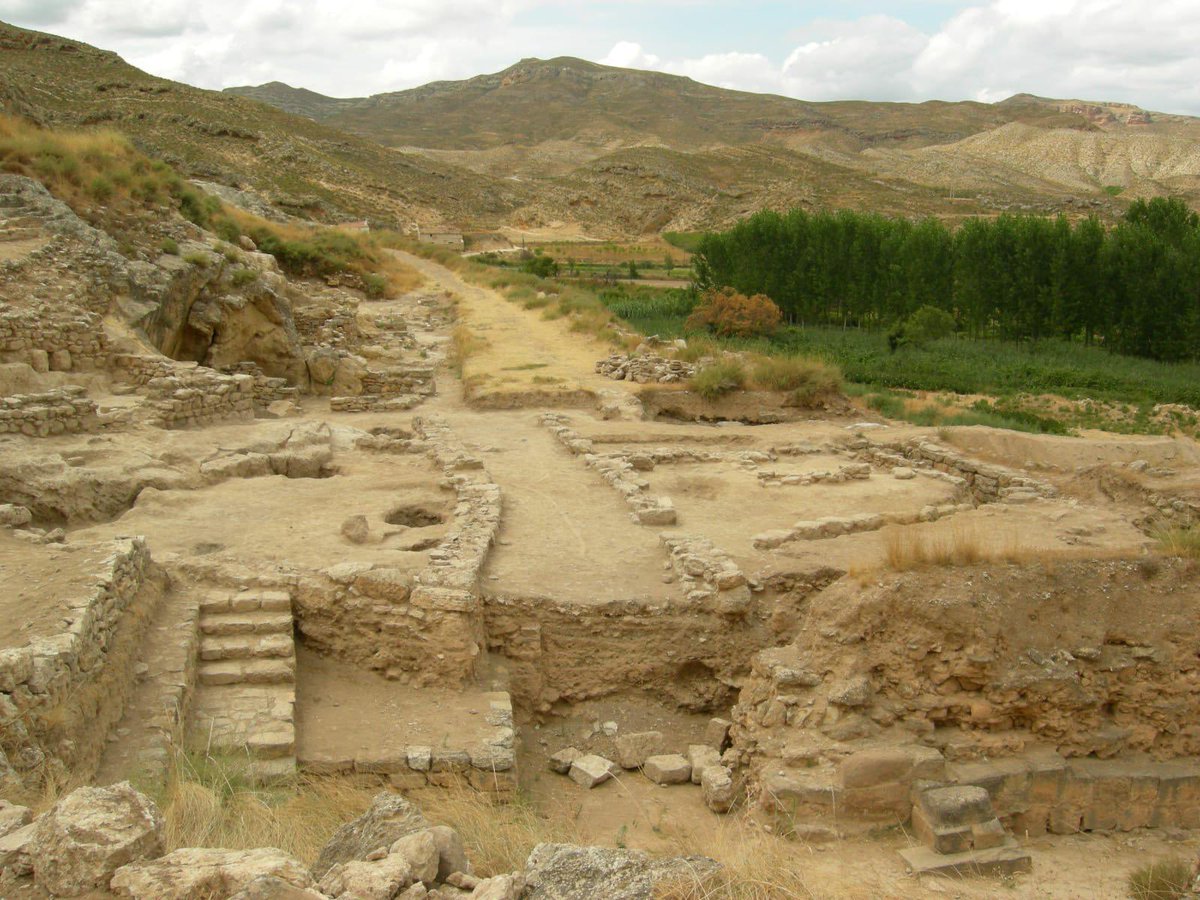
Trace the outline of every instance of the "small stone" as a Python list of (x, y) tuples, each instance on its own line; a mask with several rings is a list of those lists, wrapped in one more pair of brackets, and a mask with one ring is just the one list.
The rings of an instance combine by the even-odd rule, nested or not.
[(369, 538), (369, 525), (365, 515), (355, 515), (349, 517), (342, 523), (341, 534), (353, 544), (365, 544)]
[(916, 478), (916, 472), (912, 468), (904, 466), (897, 466), (892, 469), (892, 476), (898, 480), (910, 480)]
[(711, 766), (720, 765), (721, 754), (714, 748), (706, 744), (689, 745), (687, 755), (688, 760), (691, 766), (691, 781), (695, 784), (701, 784), (704, 770)]
[(705, 802), (709, 809), (720, 814), (726, 813), (732, 808), (735, 798), (735, 788), (731, 771), (724, 766), (710, 766), (705, 769), (701, 779), (702, 794)]

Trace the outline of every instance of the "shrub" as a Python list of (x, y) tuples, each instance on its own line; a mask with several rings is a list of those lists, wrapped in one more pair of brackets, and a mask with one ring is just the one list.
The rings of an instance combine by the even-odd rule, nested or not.
[(712, 363), (698, 370), (689, 381), (690, 388), (703, 397), (710, 401), (733, 391), (743, 388), (746, 382), (746, 372), (741, 362), (737, 360), (720, 360)]
[(384, 296), (387, 286), (387, 279), (381, 275), (373, 273), (367, 273), (362, 276), (363, 287), (364, 291), (368, 296), (377, 298)]
[(184, 256), (184, 260), (190, 264), (200, 268), (205, 268), (209, 265), (210, 259), (208, 255), (200, 252), (192, 252)]
[(1130, 875), (1128, 883), (1131, 895), (1136, 900), (1179, 900), (1188, 893), (1192, 879), (1191, 867), (1182, 859), (1172, 859), (1148, 864), (1136, 870)]
[(949, 336), (954, 333), (956, 324), (953, 316), (945, 310), (929, 305), (923, 305), (908, 317), (904, 325), (904, 332), (910, 343), (920, 345)]
[(91, 197), (97, 201), (103, 203), (109, 201), (113, 196), (115, 192), (115, 187), (112, 181), (108, 178), (102, 175), (96, 175), (88, 182), (88, 192)]
[(1164, 526), (1155, 530), (1153, 536), (1158, 543), (1162, 552), (1168, 555), (1194, 559), (1200, 559), (1200, 528), (1193, 526), (1186, 527), (1174, 526)]
[(800, 357), (759, 357), (752, 367), (752, 381), (758, 387), (768, 390), (789, 392), (793, 402), (803, 406), (812, 405), (816, 400), (838, 394), (842, 385), (842, 374), (834, 367), (817, 360)]
[(236, 243), (241, 236), (241, 230), (235, 221), (226, 216), (220, 216), (213, 219), (212, 224), (212, 230), (216, 234), (223, 240), (232, 244)]
[(247, 268), (238, 268), (232, 273), (231, 280), (234, 287), (242, 287), (256, 280), (259, 274), (254, 270)]
[(179, 244), (173, 239), (168, 237), (163, 240), (160, 245), (160, 249), (162, 253), (170, 255), (179, 255), (180, 251)]
[(710, 331), (721, 336), (753, 336), (770, 334), (778, 328), (782, 320), (782, 312), (769, 298), (761, 294), (748, 297), (728, 287), (706, 293), (701, 302), (687, 319), (686, 329), (696, 331)]
[(538, 255), (525, 260), (521, 266), (521, 271), (542, 278), (547, 278), (557, 276), (559, 272), (558, 263), (550, 256)]

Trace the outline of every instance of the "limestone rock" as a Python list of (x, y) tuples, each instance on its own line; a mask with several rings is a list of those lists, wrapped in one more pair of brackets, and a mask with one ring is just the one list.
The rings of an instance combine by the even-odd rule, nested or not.
[(244, 890), (264, 876), (272, 876), (299, 889), (310, 889), (315, 885), (302, 863), (275, 848), (258, 848), (251, 850), (232, 850), (205, 848), (183, 848), (158, 859), (132, 863), (120, 868), (112, 879), (110, 887), (117, 896), (143, 900), (193, 900), (200, 897), (226, 897)]
[(910, 480), (916, 477), (916, 473), (912, 468), (904, 466), (897, 466), (892, 469), (892, 476), (898, 480)]
[(592, 788), (607, 781), (616, 775), (619, 770), (615, 764), (604, 758), (594, 754), (588, 754), (577, 759), (573, 762), (569, 773), (571, 778), (585, 788)]
[[(527, 886), (523, 898), (530, 900), (649, 900), (659, 885), (683, 886), (700, 885), (720, 868), (718, 863), (705, 857), (656, 859), (641, 851), (621, 850), (558, 844), (540, 844), (530, 853), (524, 873)], [(688, 894), (685, 886), (678, 894)]]
[(854, 753), (841, 762), (839, 769), (839, 777), (843, 788), (866, 788), (889, 783), (908, 783), (914, 780), (941, 780), (945, 774), (945, 760), (936, 749), (917, 745), (904, 746), (871, 748)]
[(472, 869), (463, 842), (457, 831), (452, 828), (440, 825), (432, 827), (430, 831), (437, 847), (439, 858), (437, 876), (437, 881), (444, 881), (453, 873), (472, 874)]
[(687, 759), (678, 754), (666, 754), (651, 757), (647, 759), (643, 768), (644, 774), (652, 781), (659, 785), (680, 784), (690, 781), (691, 775), (691, 766)]
[(369, 538), (369, 525), (367, 519), (364, 515), (355, 515), (347, 518), (341, 525), (341, 534), (353, 544), (365, 544)]
[(557, 774), (568, 774), (574, 761), (584, 755), (583, 753), (574, 747), (567, 747), (553, 754), (549, 758), (549, 768)]
[(518, 874), (506, 874), (482, 880), (477, 884), (470, 895), (473, 900), (519, 900), (524, 889), (524, 879)]
[(704, 771), (709, 767), (720, 765), (721, 755), (715, 748), (705, 744), (688, 746), (687, 758), (691, 768), (691, 781), (695, 784), (701, 784)]
[(729, 735), (732, 724), (729, 720), (721, 718), (711, 718), (705, 730), (705, 742), (720, 752), (724, 752), (730, 744)]
[(385, 791), (375, 796), (370, 808), (359, 818), (342, 826), (322, 849), (312, 870), (314, 878), (320, 878), (336, 864), (364, 858), (373, 851), (382, 848), (386, 849), (404, 836), (429, 829), (429, 824), (419, 810), (401, 795)]
[(616, 740), (617, 760), (624, 769), (635, 769), (641, 767), (649, 757), (661, 753), (665, 747), (662, 733), (658, 731), (648, 731), (621, 735)]
[(16, 875), (21, 876), (32, 874), (33, 869), (32, 852), (36, 835), (37, 823), (30, 823), (0, 838), (0, 871), (7, 869)]
[(243, 889), (229, 898), (229, 900), (327, 900), (326, 896), (312, 889), (298, 887), (283, 879), (273, 875), (263, 875), (255, 878)]
[(6, 503), (0, 505), (0, 526), (18, 528), (29, 525), (32, 521), (32, 514), (30, 510), (23, 506)]
[(126, 781), (107, 787), (83, 787), (74, 791), (38, 820), (33, 846), (34, 876), (41, 887), (57, 896), (77, 896), (106, 886), (118, 868), (145, 858), (158, 856), (162, 851), (163, 820), (155, 804), (137, 791)]
[(413, 880), (418, 880), (427, 885), (433, 884), (439, 873), (440, 856), (437, 843), (431, 831), (427, 830), (402, 837), (391, 845), (389, 855), (394, 856), (398, 855), (407, 862), (411, 870)]
[(322, 878), (319, 885), (320, 890), (331, 897), (349, 900), (390, 900), (416, 880), (411, 866), (403, 853), (393, 853), (374, 861), (354, 860), (334, 865)]
[(728, 768), (719, 765), (707, 767), (702, 774), (701, 783), (703, 797), (706, 804), (711, 811), (723, 814), (727, 812), (732, 808), (736, 794), (732, 774)]
[(13, 804), (5, 800), (0, 800), (0, 838), (30, 824), (33, 818), (30, 808)]

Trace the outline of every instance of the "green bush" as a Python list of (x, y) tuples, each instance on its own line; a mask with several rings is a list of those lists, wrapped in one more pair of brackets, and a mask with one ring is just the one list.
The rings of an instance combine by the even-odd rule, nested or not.
[(755, 362), (751, 376), (753, 383), (760, 388), (789, 393), (793, 402), (803, 406), (810, 405), (821, 398), (831, 396), (840, 392), (842, 381), (841, 375), (836, 368), (818, 360), (798, 357), (762, 357)]
[(924, 305), (914, 312), (904, 323), (904, 332), (910, 343), (921, 345), (950, 336), (955, 332), (955, 321), (953, 316), (945, 310), (929, 305)]
[(164, 239), (160, 244), (160, 249), (162, 253), (170, 255), (179, 255), (180, 251), (179, 244), (173, 239), (169, 237)]
[(706, 399), (711, 401), (731, 392), (742, 389), (745, 385), (747, 379), (745, 369), (739, 360), (721, 360), (712, 363), (698, 370), (689, 381), (689, 387)]
[(214, 233), (223, 240), (233, 244), (237, 243), (241, 235), (241, 229), (234, 220), (226, 216), (218, 216), (212, 220), (211, 226)]
[(255, 270), (248, 268), (239, 268), (234, 270), (231, 276), (231, 281), (234, 287), (242, 287), (254, 281), (258, 278), (258, 274)]
[(382, 276), (375, 273), (367, 273), (362, 276), (363, 287), (364, 291), (368, 296), (376, 298), (382, 297), (386, 294), (387, 280)]
[(1174, 859), (1147, 864), (1130, 874), (1128, 883), (1131, 895), (1136, 900), (1179, 900), (1189, 892), (1192, 876), (1191, 868), (1188, 863), (1180, 859)]
[(91, 197), (97, 201), (103, 203), (108, 201), (114, 196), (115, 190), (114, 183), (108, 177), (101, 175), (96, 175), (88, 182), (88, 192)]
[(207, 254), (198, 252), (192, 252), (187, 254), (183, 257), (186, 262), (199, 268), (206, 268), (210, 262), (210, 258)]
[(545, 278), (556, 277), (559, 272), (559, 264), (551, 257), (543, 255), (535, 255), (521, 264), (521, 271), (539, 278)]

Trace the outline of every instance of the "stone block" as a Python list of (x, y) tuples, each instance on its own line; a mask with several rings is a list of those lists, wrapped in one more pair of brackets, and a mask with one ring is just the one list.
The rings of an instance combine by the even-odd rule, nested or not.
[(891, 783), (910, 783), (917, 780), (941, 781), (945, 776), (945, 760), (937, 750), (919, 745), (902, 746), (875, 748), (859, 751), (846, 758), (839, 767), (838, 774), (843, 787), (856, 789)]
[(617, 765), (609, 760), (594, 754), (588, 754), (578, 758), (572, 762), (569, 772), (571, 778), (585, 788), (593, 788), (611, 779), (618, 773), (619, 769)]
[(686, 758), (678, 754), (666, 754), (648, 757), (643, 766), (643, 772), (649, 779), (657, 784), (663, 785), (687, 783), (691, 780), (691, 766)]
[(720, 765), (721, 755), (715, 748), (706, 744), (688, 745), (687, 758), (691, 768), (691, 779), (694, 784), (701, 784), (704, 770), (711, 766)]
[(623, 769), (635, 769), (643, 766), (648, 758), (662, 752), (664, 745), (664, 741), (662, 733), (658, 731), (647, 731), (620, 735), (616, 740), (617, 761)]
[(973, 786), (953, 786), (924, 790), (919, 796), (917, 806), (932, 825), (936, 827), (968, 826), (973, 824), (988, 822), (996, 817), (987, 790)]
[(730, 731), (733, 725), (728, 719), (713, 717), (707, 725), (705, 732), (705, 743), (720, 752), (724, 752), (730, 744)]
[(722, 814), (728, 812), (733, 806), (736, 796), (735, 787), (731, 771), (723, 766), (709, 766), (703, 772), (701, 779), (701, 785), (704, 802), (710, 810)]
[(554, 772), (558, 774), (564, 775), (568, 774), (574, 761), (584, 755), (583, 753), (574, 747), (567, 747), (552, 754), (549, 758), (549, 768)]
[(1009, 837), (1002, 846), (947, 855), (938, 853), (926, 847), (918, 846), (899, 851), (901, 857), (910, 871), (916, 874), (933, 874), (954, 877), (987, 876), (1008, 875), (1031, 871), (1032, 865), (1030, 854), (1018, 846), (1015, 840)]

